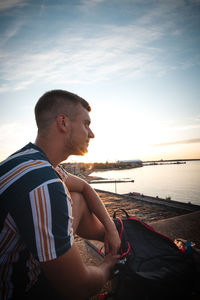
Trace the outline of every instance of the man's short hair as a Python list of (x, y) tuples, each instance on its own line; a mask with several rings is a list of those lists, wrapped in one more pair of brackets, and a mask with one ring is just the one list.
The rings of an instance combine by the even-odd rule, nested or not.
[(75, 118), (78, 112), (77, 106), (80, 104), (81, 105), (88, 111), (90, 112), (91, 108), (88, 102), (82, 98), (75, 94), (64, 90), (53, 90), (47, 92), (39, 98), (38, 102), (36, 103), (35, 110), (35, 115), (36, 123), (38, 127), (38, 129), (46, 129), (56, 118), (59, 114), (65, 114), (72, 120)]

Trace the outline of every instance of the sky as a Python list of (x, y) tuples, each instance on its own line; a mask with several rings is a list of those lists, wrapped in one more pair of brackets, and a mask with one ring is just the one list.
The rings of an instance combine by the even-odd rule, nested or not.
[(71, 156), (68, 161), (99, 162), (135, 159), (146, 160), (200, 158), (200, 0), (56, 0), (0, 0), (0, 161), (29, 142), (34, 142), (37, 132), (34, 116), (34, 106), (41, 95), (51, 89), (63, 89), (77, 94), (87, 100), (91, 106), (91, 128), (95, 134), (95, 139), (91, 140), (88, 153), (85, 157)]

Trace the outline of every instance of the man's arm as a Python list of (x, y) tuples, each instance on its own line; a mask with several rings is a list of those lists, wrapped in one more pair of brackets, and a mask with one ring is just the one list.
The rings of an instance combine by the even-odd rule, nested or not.
[(92, 187), (85, 181), (73, 175), (68, 173), (68, 177), (65, 179), (65, 183), (67, 186), (70, 192), (77, 192), (82, 194), (85, 199), (90, 210), (90, 211), (94, 213), (104, 226), (105, 228), (105, 236), (104, 240), (105, 244), (105, 250), (106, 254), (110, 252), (113, 254), (116, 254), (120, 246), (120, 241), (119, 236), (114, 223), (111, 219), (103, 203), (98, 195)]
[(51, 283), (52, 285), (64, 298), (78, 300), (85, 299), (98, 291), (109, 279), (113, 268), (119, 258), (117, 255), (113, 256), (109, 254), (105, 257), (103, 263), (97, 267), (95, 266), (87, 266), (83, 264), (81, 257), (77, 249), (75, 243), (70, 250), (69, 250), (63, 255), (54, 260), (47, 262), (41, 264), (43, 270), (47, 278)]

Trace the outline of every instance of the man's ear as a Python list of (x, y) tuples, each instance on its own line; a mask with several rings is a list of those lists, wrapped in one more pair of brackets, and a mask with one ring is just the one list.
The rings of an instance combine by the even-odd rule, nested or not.
[(65, 132), (69, 130), (70, 122), (69, 118), (65, 115), (63, 114), (59, 114), (56, 119), (57, 125), (59, 130), (63, 132)]

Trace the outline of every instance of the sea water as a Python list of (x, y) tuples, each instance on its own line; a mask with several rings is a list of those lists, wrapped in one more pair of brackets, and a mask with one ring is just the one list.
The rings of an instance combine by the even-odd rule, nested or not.
[(105, 178), (111, 180), (134, 180), (134, 182), (118, 183), (112, 183), (92, 184), (92, 187), (98, 189), (123, 194), (133, 192), (155, 197), (157, 196), (164, 199), (169, 197), (172, 200), (200, 205), (200, 161), (187, 161), (186, 164), (171, 164), (155, 165), (145, 166), (138, 168), (122, 170), (116, 170), (93, 172), (91, 175)]

